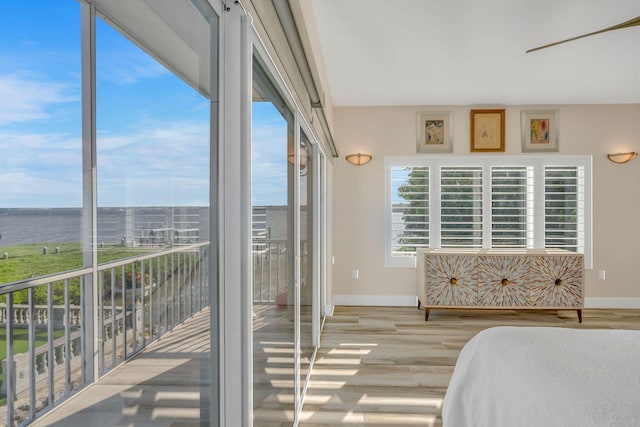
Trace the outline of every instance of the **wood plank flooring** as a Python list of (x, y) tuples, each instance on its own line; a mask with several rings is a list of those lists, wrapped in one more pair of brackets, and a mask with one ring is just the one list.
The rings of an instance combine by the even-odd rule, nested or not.
[(612, 310), (586, 309), (583, 313), (583, 324), (578, 323), (576, 311), (528, 311), (433, 310), (428, 322), (424, 322), (424, 312), (415, 308), (336, 307), (333, 317), (327, 318), (324, 327), (321, 346), (312, 373), (300, 426), (334, 426), (338, 425), (369, 426), (442, 426), (441, 405), (460, 350), (469, 339), (482, 330), (494, 326), (549, 326), (579, 328), (599, 328), (640, 329), (640, 310)]

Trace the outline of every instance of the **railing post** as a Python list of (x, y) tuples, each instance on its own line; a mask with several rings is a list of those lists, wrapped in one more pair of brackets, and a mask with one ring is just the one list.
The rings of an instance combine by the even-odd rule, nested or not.
[[(157, 318), (156, 323), (158, 338), (162, 334), (161, 329), (161, 316), (162, 312), (161, 305), (160, 276), (161, 272), (160, 257), (157, 257), (156, 262), (156, 292), (157, 308), (156, 310), (157, 314)], [(163, 282), (163, 288), (165, 285)], [(166, 298), (165, 303), (166, 305)]]
[(149, 327), (150, 341), (153, 341), (155, 337), (154, 330), (154, 318), (153, 313), (154, 315), (153, 298), (153, 263), (151, 259), (149, 261), (149, 274), (148, 272), (149, 277), (148, 281), (147, 286), (149, 290)]
[(177, 296), (178, 303), (178, 320), (179, 322), (183, 320), (182, 313), (183, 295), (181, 283), (181, 273), (182, 269), (181, 262), (181, 252), (178, 252), (177, 273), (178, 298)]
[(29, 412), (31, 420), (35, 417), (36, 409), (35, 411), (36, 399), (35, 400), (36, 393), (36, 376), (37, 374), (35, 368), (36, 353), (35, 352), (36, 348), (35, 331), (35, 305), (34, 288), (30, 288), (28, 291), (29, 317), (28, 322), (29, 360), (29, 366), (28, 370), (29, 374)]
[(146, 325), (145, 290), (146, 283), (145, 278), (145, 264), (144, 260), (140, 262), (140, 275), (141, 303), (141, 323), (142, 321), (141, 330), (142, 334), (141, 339), (142, 347), (146, 346)]
[(125, 265), (121, 265), (121, 280), (122, 284), (121, 289), (121, 302), (123, 317), (123, 333), (122, 331), (123, 339), (123, 356), (126, 360), (128, 355), (127, 348), (128, 343), (127, 340), (127, 319), (126, 288), (126, 269)]
[(112, 367), (115, 366), (117, 358), (116, 351), (117, 328), (116, 327), (116, 313), (115, 290), (115, 269), (111, 267), (110, 272), (111, 272), (110, 279), (111, 306), (111, 330), (112, 363)]
[(102, 271), (97, 272), (98, 278), (98, 286), (97, 293), (98, 297), (97, 318), (97, 331), (98, 353), (98, 370), (100, 374), (105, 370), (105, 357), (104, 353), (105, 333), (104, 329), (105, 317), (104, 303), (102, 297), (104, 290), (104, 275)]
[(55, 381), (54, 374), (55, 369), (54, 352), (54, 348), (53, 344), (54, 338), (54, 325), (53, 302), (53, 285), (51, 282), (47, 284), (47, 310), (48, 314), (47, 319), (48, 349), (48, 356), (47, 360), (48, 368), (48, 407), (53, 407), (55, 392), (54, 381)]
[(190, 250), (188, 253), (189, 264), (188, 267), (189, 277), (188, 281), (189, 291), (189, 316), (193, 315), (194, 311), (193, 307), (194, 293), (194, 269), (193, 254)]
[(136, 263), (134, 262), (131, 267), (132, 273), (132, 289), (131, 293), (132, 297), (132, 304), (131, 308), (132, 312), (132, 325), (133, 323), (132, 332), (133, 338), (132, 343), (133, 353), (137, 352), (137, 338), (138, 340), (137, 331), (137, 327), (138, 311), (136, 299)]
[(15, 376), (13, 364), (13, 329), (14, 324), (13, 307), (13, 293), (7, 295), (6, 300), (7, 313), (6, 332), (6, 358), (3, 372), (7, 403), (7, 426), (11, 426), (15, 424), (13, 422), (14, 414), (14, 382), (13, 380)]
[(69, 279), (65, 279), (64, 284), (64, 317), (65, 339), (65, 392), (68, 394), (71, 390), (71, 359), (73, 356), (71, 352), (70, 327), (70, 302)]
[(169, 329), (169, 300), (167, 299), (168, 295), (168, 289), (169, 284), (167, 282), (168, 277), (167, 272), (167, 266), (168, 258), (166, 254), (164, 257), (164, 285), (162, 286), (164, 289), (164, 330), (166, 333)]

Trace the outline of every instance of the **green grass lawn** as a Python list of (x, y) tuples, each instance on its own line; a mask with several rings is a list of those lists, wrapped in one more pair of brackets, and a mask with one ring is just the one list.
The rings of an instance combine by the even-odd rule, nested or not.
[[(28, 329), (14, 329), (13, 352), (16, 354), (23, 353), (28, 351)], [(2, 328), (0, 331), (0, 360), (4, 360), (6, 357), (6, 329)], [(46, 344), (48, 335), (46, 330), (36, 330), (35, 335), (36, 347)], [(56, 339), (65, 335), (63, 330), (54, 330), (54, 336)], [(6, 404), (6, 396), (0, 394), (0, 406)], [(4, 379), (4, 372), (0, 368), (0, 383), (2, 383)]]
[[(14, 339), (13, 343), (14, 345), (13, 350), (14, 354), (24, 353), (24, 352), (28, 351), (28, 329), (14, 329)], [(4, 360), (6, 357), (6, 328), (2, 328), (0, 331), (0, 360)], [(36, 347), (47, 343), (47, 331), (45, 330), (37, 329), (35, 335), (36, 343)], [(54, 330), (54, 337), (57, 338), (64, 336), (64, 330)]]
[[(5, 253), (9, 255), (8, 259), (0, 259), (0, 285), (27, 279), (39, 277), (82, 267), (83, 254), (80, 243), (39, 243), (33, 244), (0, 247), (0, 253)], [(98, 249), (98, 262), (102, 263), (125, 258), (153, 251), (155, 249), (145, 249), (112, 245)], [(43, 247), (48, 247), (47, 254), (43, 255)], [(60, 249), (56, 254), (56, 247)]]
[[(0, 258), (0, 288), (5, 284), (11, 283), (31, 278), (35, 278), (80, 268), (82, 264), (83, 254), (80, 243), (39, 243), (22, 245), (0, 247), (0, 254), (7, 253), (8, 259)], [(157, 251), (159, 248), (138, 248), (114, 246), (105, 246), (98, 249), (98, 263), (102, 263), (127, 258), (146, 253)], [(14, 329), (13, 353), (18, 354), (28, 351), (28, 329)], [(2, 327), (0, 331), (0, 360), (4, 360), (6, 356), (6, 328)], [(36, 291), (36, 304), (46, 303), (46, 286), (37, 286)], [(47, 340), (47, 331), (39, 329), (36, 333), (36, 347), (45, 344)], [(14, 304), (26, 304), (26, 290), (14, 293)], [(78, 279), (73, 279), (70, 284), (71, 298), (79, 294)], [(54, 298), (61, 298), (60, 284), (54, 284)], [(64, 335), (64, 330), (55, 330), (54, 335), (56, 339)], [(0, 395), (0, 406), (6, 403), (6, 399)], [(3, 379), (3, 374), (0, 368), (0, 384)], [(48, 254), (43, 254), (43, 249), (46, 245)], [(4, 297), (0, 295), (0, 302), (4, 302)]]

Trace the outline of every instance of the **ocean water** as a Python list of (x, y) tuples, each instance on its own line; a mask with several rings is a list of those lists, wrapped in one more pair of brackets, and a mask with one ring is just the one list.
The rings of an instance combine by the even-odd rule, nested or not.
[[(209, 209), (205, 207), (137, 207), (115, 208), (98, 208), (98, 239), (99, 243), (120, 244), (125, 240), (127, 245), (135, 245), (141, 243), (148, 243), (152, 238), (159, 242), (171, 228), (175, 234), (190, 241), (184, 243), (191, 243), (208, 240), (209, 230)], [(3, 208), (0, 211), (0, 247), (22, 244), (80, 242), (82, 234), (82, 213), (80, 208), (43, 208), (39, 209)]]

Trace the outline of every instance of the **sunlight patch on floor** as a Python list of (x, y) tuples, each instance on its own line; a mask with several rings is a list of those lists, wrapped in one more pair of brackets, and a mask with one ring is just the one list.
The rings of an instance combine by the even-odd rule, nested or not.
[(265, 347), (261, 350), (265, 353), (270, 353), (287, 354), (291, 354), (295, 353), (293, 348), (285, 347), (279, 347), (273, 348), (269, 347)]
[(374, 396), (369, 396), (365, 393), (362, 398), (358, 402), (359, 405), (383, 405), (406, 406), (420, 406), (431, 407), (440, 410), (442, 407), (443, 398), (428, 398), (396, 397)]
[(157, 420), (162, 418), (169, 419), (177, 419), (175, 418), (184, 419), (188, 418), (191, 419), (200, 419), (200, 407), (192, 408), (173, 408), (154, 408), (152, 411), (152, 420)]
[(313, 405), (324, 404), (328, 402), (332, 399), (333, 395), (315, 395), (307, 394), (305, 398), (305, 405)]
[(294, 361), (293, 357), (289, 358), (283, 357), (268, 357), (266, 363), (269, 364), (284, 364), (293, 365)]
[(359, 347), (375, 347), (379, 345), (376, 343), (341, 343), (338, 345), (342, 346)]
[(328, 381), (314, 380), (308, 384), (308, 389), (325, 389), (329, 390), (334, 389), (340, 389), (346, 385), (346, 381)]
[(200, 398), (200, 391), (157, 391), (155, 394), (154, 401), (158, 402), (164, 400), (180, 400), (189, 401), (193, 400), (198, 401)]
[(337, 364), (356, 365), (360, 365), (361, 363), (361, 359), (357, 358), (353, 359), (349, 358), (343, 358), (345, 359), (339, 358), (338, 359), (321, 357), (316, 361), (316, 365), (323, 364)]
[(273, 379), (269, 381), (269, 382), (273, 388), (290, 389), (294, 387), (294, 383), (293, 379), (289, 380), (283, 380)]
[(290, 393), (287, 393), (283, 392), (281, 393), (277, 393), (276, 398), (276, 399), (279, 403), (286, 404), (293, 404), (294, 402), (294, 395)]
[(294, 345), (294, 343), (292, 342), (272, 341), (260, 341), (260, 344), (263, 345), (280, 346), (289, 347)]
[(265, 373), (272, 375), (294, 375), (294, 371), (293, 367), (287, 368), (267, 367), (264, 370)]
[(315, 367), (313, 371), (313, 375), (316, 376), (320, 375), (325, 376), (354, 376), (358, 374), (359, 369), (328, 369)]
[(371, 349), (333, 349), (328, 352), (328, 354), (335, 355), (367, 355), (371, 353)]

